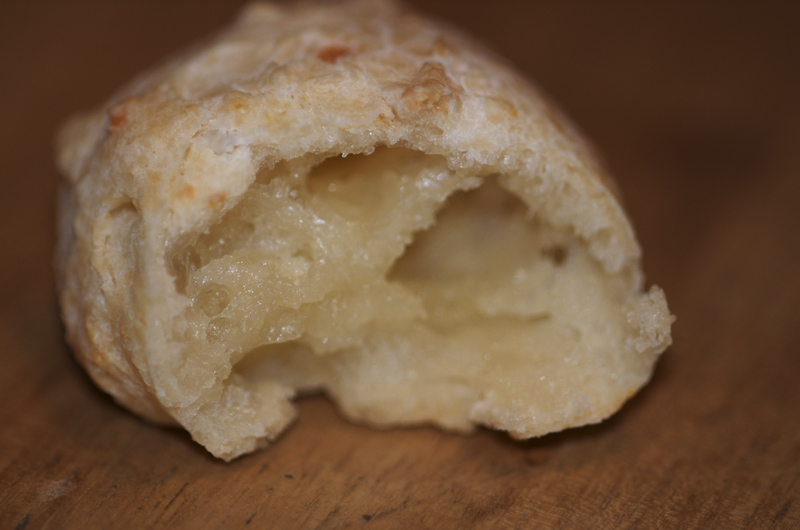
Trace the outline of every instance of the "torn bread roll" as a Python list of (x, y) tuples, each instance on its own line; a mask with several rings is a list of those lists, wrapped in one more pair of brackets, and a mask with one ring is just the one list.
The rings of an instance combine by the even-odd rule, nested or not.
[(68, 121), (59, 135), (58, 160), (66, 179), (59, 210), (58, 286), (69, 343), (94, 380), (121, 404), (152, 421), (180, 424), (215, 456), (228, 460), (266, 445), (292, 422), (297, 392), (324, 391), (347, 418), (374, 426), (429, 424), (464, 433), (481, 424), (524, 439), (606, 418), (647, 381), (659, 355), (670, 343), (671, 318), (661, 289), (643, 290), (639, 245), (609, 180), (581, 139), (527, 81), (461, 34), (388, 2), (361, 1), (339, 4), (283, 6), (253, 3), (230, 28), (131, 83), (101, 108)]

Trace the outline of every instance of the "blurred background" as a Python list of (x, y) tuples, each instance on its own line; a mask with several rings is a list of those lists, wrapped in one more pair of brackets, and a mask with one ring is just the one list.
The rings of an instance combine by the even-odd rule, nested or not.
[(546, 90), (597, 146), (618, 181), (642, 242), (647, 280), (664, 288), (675, 315), (674, 346), (664, 355), (651, 385), (608, 423), (520, 444), (486, 430), (466, 439), (425, 428), (378, 433), (344, 423), (321, 397), (302, 400), (298, 425), (269, 450), (226, 466), (210, 459), (181, 433), (149, 426), (120, 409), (94, 388), (73, 362), (62, 338), (51, 270), (55, 195), (59, 177), (53, 163), (53, 135), (68, 114), (97, 104), (141, 70), (231, 20), (244, 2), (204, 0), (31, 1), (5, 0), (0, 8), (0, 429), (0, 528), (75, 527), (86, 522), (128, 521), (141, 526), (290, 526), (335, 528), (369, 524), (387, 527), (489, 527), (800, 527), (800, 393), (795, 382), (800, 371), (800, 96), (800, 2), (473, 1), (407, 2), (412, 7), (468, 31)]

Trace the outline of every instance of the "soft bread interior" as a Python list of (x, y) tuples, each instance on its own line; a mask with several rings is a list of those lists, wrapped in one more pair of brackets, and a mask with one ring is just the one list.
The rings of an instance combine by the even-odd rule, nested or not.
[[(323, 390), (333, 397), (347, 417), (380, 425), (426, 422), (465, 431), (477, 423), (504, 429), (519, 437), (533, 436), (581, 423), (601, 420), (647, 380), (656, 352), (639, 352), (631, 342), (630, 311), (636, 311), (628, 278), (606, 272), (568, 227), (553, 227), (506, 187), (502, 174), (464, 174), (449, 168), (444, 157), (398, 147), (379, 147), (370, 153), (321, 159), (309, 156), (262, 169), (241, 200), (203, 233), (186, 236), (171, 248), (166, 258), (177, 293), (188, 298), (183, 321), (176, 325), (174, 338), (183, 352), (179, 378), (185, 385), (216, 397), (183, 423), (197, 423), (193, 432), (240, 428), (248, 422), (224, 423), (232, 407), (241, 417), (253, 416), (253, 444), (263, 443), (264, 432), (280, 430), (292, 415), (285, 408), (295, 391)], [(215, 447), (214, 439), (199, 440), (223, 458), (242, 449)], [(609, 400), (609, 387), (617, 388), (618, 397)]]

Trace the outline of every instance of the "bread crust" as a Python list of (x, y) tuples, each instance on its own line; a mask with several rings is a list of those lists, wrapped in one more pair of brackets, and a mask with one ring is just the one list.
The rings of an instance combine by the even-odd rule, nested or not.
[[(468, 180), (493, 175), (552, 228), (568, 232), (586, 248), (587, 254), (625, 295), (617, 305), (629, 314), (627, 334), (618, 347), (638, 352), (634, 377), (558, 421), (506, 420), (507, 412), (485, 404), (472, 407), (468, 422), (498, 427), (522, 438), (605, 418), (646, 381), (657, 357), (669, 344), (671, 316), (658, 288), (643, 294), (639, 247), (610, 178), (571, 125), (531, 85), (500, 60), (458, 32), (422, 18), (390, 2), (355, 1), (341, 4), (308, 4), (289, 7), (255, 3), (246, 8), (235, 23), (204, 43), (137, 78), (99, 108), (71, 119), (58, 134), (58, 163), (66, 178), (59, 209), (59, 291), (68, 342), (95, 382), (123, 405), (153, 422), (181, 424), (216, 456), (229, 459), (263, 446), (286, 428), (294, 414), (290, 401), (297, 389), (283, 384), (264, 392), (237, 383), (236, 352), (198, 363), (188, 358), (181, 333), (188, 333), (182, 319), (194, 302), (176, 287), (176, 269), (167, 252), (207, 232), (241, 203), (260, 176), (287, 161), (312, 160), (314, 164), (339, 155), (367, 155), (383, 145), (441, 157), (467, 190)], [(375, 425), (429, 421), (464, 431), (466, 423), (435, 412), (397, 420), (350, 405), (342, 382), (325, 387), (349, 417)]]

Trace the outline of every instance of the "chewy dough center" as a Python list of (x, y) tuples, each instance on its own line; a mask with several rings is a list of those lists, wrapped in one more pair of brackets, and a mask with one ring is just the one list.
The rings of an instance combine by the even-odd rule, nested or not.
[(517, 414), (537, 415), (530, 402), (548, 408), (558, 407), (577, 364), (589, 353), (581, 339), (582, 331), (571, 324), (577, 313), (605, 309), (606, 288), (600, 268), (569, 232), (547, 226), (494, 175), (462, 175), (448, 168), (445, 158), (408, 149), (380, 147), (370, 154), (328, 158), (320, 162), (309, 157), (262, 170), (239, 203), (191, 244), (177, 250), (172, 258), (177, 290), (190, 298), (184, 342), (187, 372), (207, 360), (227, 357), (238, 379), (255, 388), (271, 385), (304, 391), (324, 390), (333, 396), (347, 415), (377, 423), (433, 422), (453, 429), (469, 429), (480, 406), (513, 410)]

